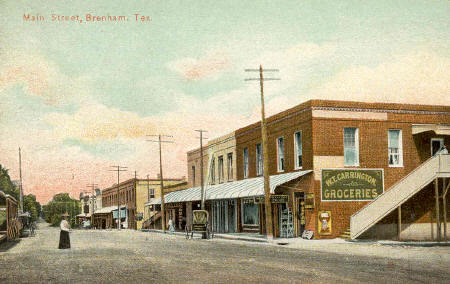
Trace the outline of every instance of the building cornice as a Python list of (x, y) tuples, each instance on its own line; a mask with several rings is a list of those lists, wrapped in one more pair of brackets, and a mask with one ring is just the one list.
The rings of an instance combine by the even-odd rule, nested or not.
[[(305, 112), (310, 111), (316, 110), (335, 111), (358, 112), (388, 113), (393, 114), (400, 114), (423, 115), (443, 115), (450, 116), (450, 112), (442, 111), (417, 110), (395, 109), (369, 108), (340, 107), (320, 106), (311, 106), (293, 112), (281, 117), (272, 120), (267, 122), (268, 126), (282, 121), (293, 117)], [(236, 137), (240, 137), (242, 136), (261, 129), (260, 122), (257, 122), (253, 128), (245, 130), (242, 132), (236, 134)], [(280, 113), (275, 115), (282, 115)]]

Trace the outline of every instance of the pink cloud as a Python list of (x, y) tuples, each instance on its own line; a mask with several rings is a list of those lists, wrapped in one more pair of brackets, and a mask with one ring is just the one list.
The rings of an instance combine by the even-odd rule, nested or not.
[(217, 52), (210, 53), (200, 59), (186, 58), (173, 62), (168, 63), (169, 68), (181, 74), (185, 78), (189, 80), (195, 80), (202, 79), (215, 76), (219, 72), (223, 70), (227, 69), (231, 67), (231, 60), (228, 55), (220, 51), (215, 51)]
[(18, 84), (23, 86), (25, 93), (32, 96), (36, 96), (42, 98), (44, 102), (50, 105), (62, 103), (64, 100), (76, 98), (79, 100), (86, 92), (80, 83), (64, 74), (56, 65), (41, 56), (32, 54), (16, 53), (12, 53), (6, 58), (2, 58), (3, 61), (0, 67), (0, 92), (5, 89)]

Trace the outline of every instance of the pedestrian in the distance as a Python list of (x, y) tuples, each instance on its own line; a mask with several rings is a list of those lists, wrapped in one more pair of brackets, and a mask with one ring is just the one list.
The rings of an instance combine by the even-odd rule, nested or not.
[(175, 231), (175, 230), (172, 219), (169, 219), (168, 224), (169, 229), (170, 233), (174, 233)]
[(62, 215), (63, 219), (60, 224), (60, 228), (61, 230), (60, 232), (59, 249), (68, 249), (71, 247), (70, 244), (70, 238), (69, 236), (70, 226), (67, 220), (69, 216), (69, 214), (67, 213), (65, 213)]
[(448, 154), (448, 150), (446, 145), (445, 144), (441, 150), (440, 150), (439, 154)]

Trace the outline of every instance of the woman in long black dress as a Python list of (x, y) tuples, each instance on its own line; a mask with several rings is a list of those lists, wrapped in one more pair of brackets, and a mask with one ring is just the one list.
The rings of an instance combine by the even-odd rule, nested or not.
[(66, 213), (62, 215), (63, 219), (60, 224), (60, 230), (61, 228), (60, 234), (59, 249), (69, 249), (70, 247), (70, 239), (69, 234), (70, 226), (67, 220), (69, 216), (70, 215)]

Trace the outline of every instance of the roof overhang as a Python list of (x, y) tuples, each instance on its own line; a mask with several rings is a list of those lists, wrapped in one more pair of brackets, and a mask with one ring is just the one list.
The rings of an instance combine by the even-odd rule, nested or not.
[[(106, 214), (110, 213), (115, 210), (116, 212), (118, 206), (110, 206), (108, 207), (104, 207), (97, 210), (93, 213), (94, 215), (97, 214)], [(126, 208), (126, 205), (120, 205), (121, 209)]]
[(412, 134), (414, 135), (425, 132), (429, 131), (433, 131), (437, 135), (450, 135), (450, 125), (448, 124), (413, 124), (412, 127)]
[[(233, 199), (238, 198), (260, 196), (264, 195), (264, 181), (263, 177), (258, 177), (215, 185), (207, 186), (206, 191), (206, 200)], [(187, 202), (192, 201), (200, 201), (201, 197), (201, 187), (194, 187), (183, 190), (172, 192), (165, 195), (165, 203)], [(274, 193), (276, 187), (303, 176), (313, 171), (311, 170), (305, 170), (270, 176), (270, 189), (271, 193)], [(145, 206), (153, 205), (157, 205), (161, 203), (160, 197), (155, 199), (145, 204)]]

